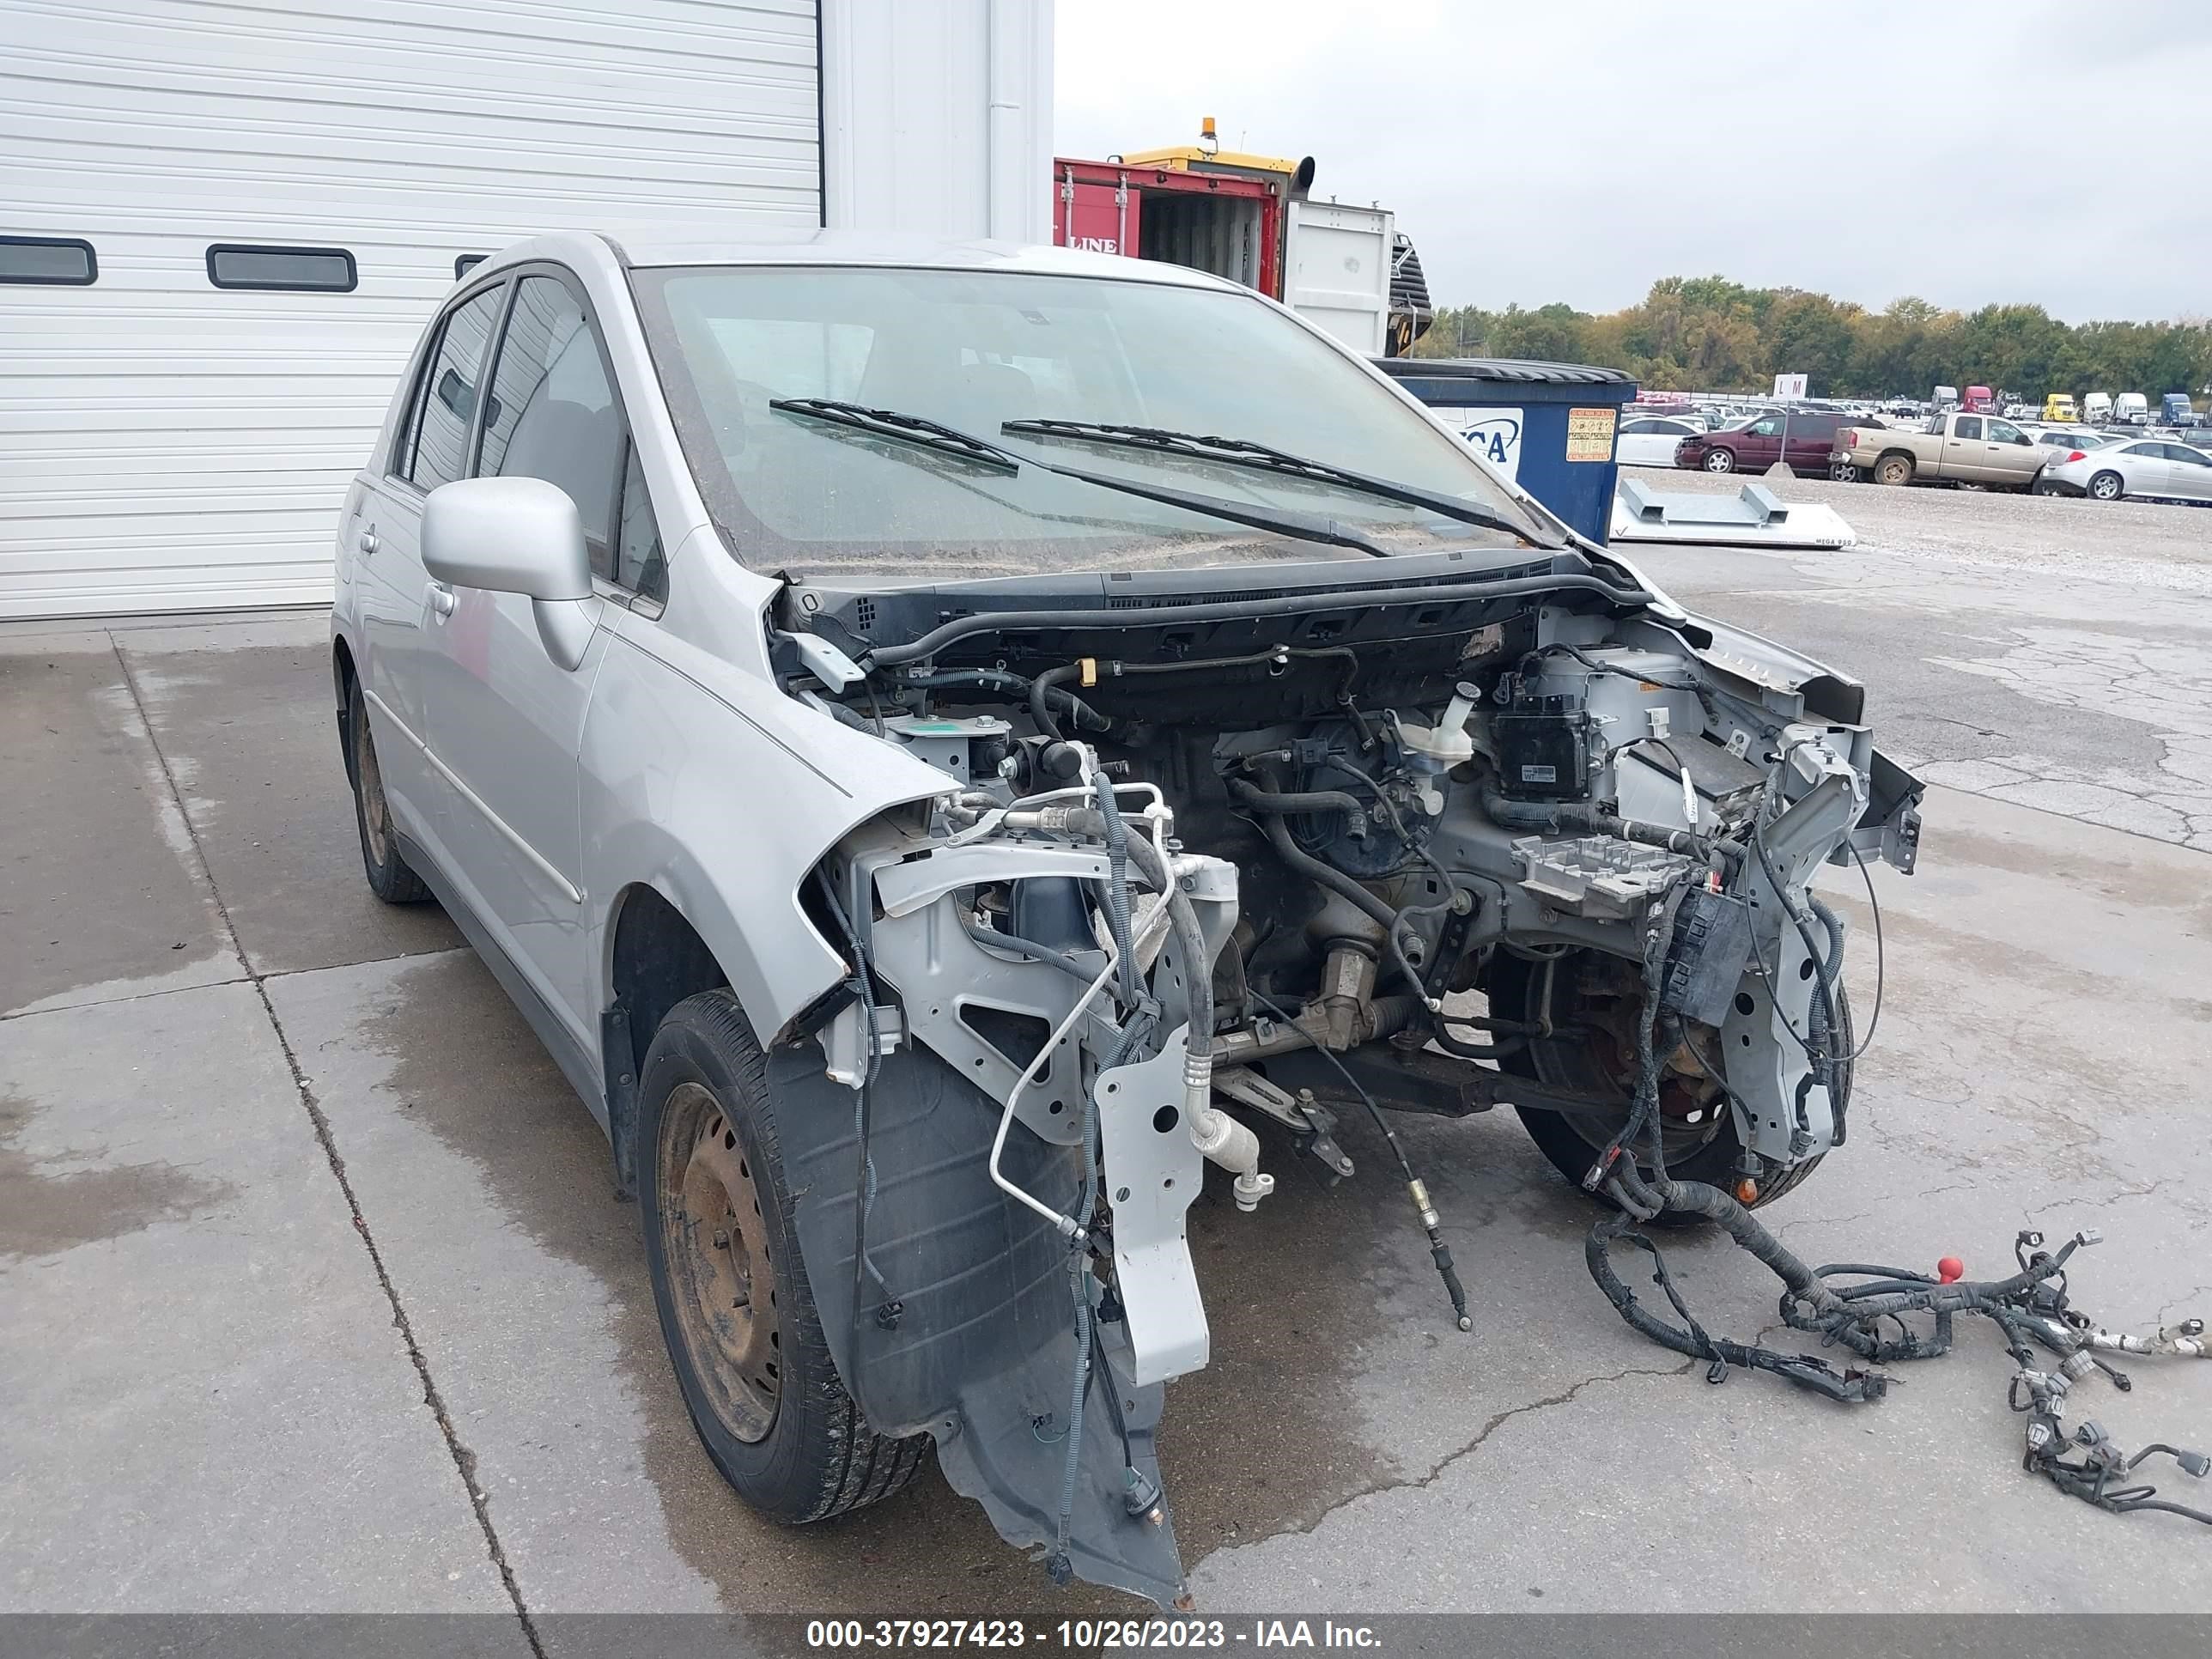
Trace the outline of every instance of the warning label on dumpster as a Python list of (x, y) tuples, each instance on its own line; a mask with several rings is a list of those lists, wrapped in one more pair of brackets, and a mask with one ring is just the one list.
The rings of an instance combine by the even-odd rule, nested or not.
[(1569, 410), (1565, 459), (1569, 462), (1605, 462), (1613, 459), (1614, 446), (1615, 410), (1609, 407), (1575, 408)]

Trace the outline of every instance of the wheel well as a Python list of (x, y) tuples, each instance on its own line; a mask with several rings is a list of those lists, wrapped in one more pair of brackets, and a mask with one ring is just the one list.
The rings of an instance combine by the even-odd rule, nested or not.
[(1902, 459), (1917, 472), (1917, 457), (1909, 450), (1893, 448), (1884, 451), (1877, 459), (1876, 465), (1893, 459)]
[(350, 648), (343, 638), (340, 637), (333, 641), (333, 664), (334, 686), (339, 705), (343, 708), (346, 702), (356, 673)]
[(611, 962), (611, 987), (616, 1005), (625, 1014), (629, 1042), (629, 1070), (637, 1076), (659, 1024), (672, 1008), (691, 995), (728, 986), (729, 980), (711, 950), (681, 913), (655, 889), (640, 884), (626, 892), (617, 915)]
[(356, 678), (356, 672), (349, 647), (342, 637), (335, 640), (333, 646), (333, 672), (337, 705), (336, 715), (342, 757), (349, 786), (357, 786), (354, 748), (346, 728), (352, 688)]

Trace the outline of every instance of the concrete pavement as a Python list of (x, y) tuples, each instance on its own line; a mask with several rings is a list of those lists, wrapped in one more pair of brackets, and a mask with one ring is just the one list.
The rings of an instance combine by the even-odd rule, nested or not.
[[(1050, 1588), (933, 1473), (879, 1509), (795, 1533), (765, 1525), (736, 1503), (698, 1451), (663, 1359), (631, 1207), (613, 1200), (604, 1138), (435, 908), (389, 910), (362, 888), (333, 730), (319, 617), (173, 626), (0, 632), (0, 1607), (763, 1611), (1073, 1613), (1130, 1604)], [(2212, 1607), (2212, 1550), (2185, 1521), (2101, 1516), (2021, 1474), (2001, 1352), (1978, 1330), (1876, 1407), (1849, 1412), (1743, 1375), (1717, 1389), (1618, 1322), (1583, 1270), (1588, 1212), (1505, 1115), (1401, 1125), (1435, 1192), (1474, 1298), (1474, 1335), (1458, 1334), (1371, 1133), (1345, 1127), (1363, 1176), (1330, 1193), (1294, 1176), (1252, 1217), (1210, 1190), (1191, 1218), (1215, 1336), (1213, 1365), (1171, 1389), (1162, 1448), (1202, 1609), (2200, 1610)], [(1853, 1255), (1997, 1270), (2019, 1226), (2106, 1229), (2074, 1277), (2084, 1306), (2132, 1327), (2212, 1308), (2211, 1163), (2197, 1097), (2212, 1024), (2212, 871), (2184, 813), (2164, 839), (2098, 822), (2102, 797), (2041, 804), (1938, 788), (1917, 878), (1880, 877), (1888, 972), (1880, 1033), (1861, 1070), (1852, 1143), (1771, 1216), (1808, 1260)], [(1826, 556), (1828, 562), (1673, 550), (1638, 556), (1687, 600), (1838, 659), (1875, 686), (1874, 716), (1923, 763), (2043, 756), (2046, 769), (2174, 777), (2190, 712), (2163, 694), (2095, 710), (2052, 699), (2048, 676), (1988, 674), (2052, 621), (2095, 635), (2099, 651), (2202, 652), (2212, 629), (2172, 605), (1929, 556)], [(2094, 1407), (2123, 1440), (2212, 1443), (2212, 1364), (2148, 1364)], [(1701, 1316), (1740, 1336), (1772, 1324), (1771, 1280), (1721, 1243), (1692, 1237), (1669, 1254)], [(1870, 1010), (1871, 915), (1842, 879), (1827, 885), (1854, 921), (1853, 994)]]

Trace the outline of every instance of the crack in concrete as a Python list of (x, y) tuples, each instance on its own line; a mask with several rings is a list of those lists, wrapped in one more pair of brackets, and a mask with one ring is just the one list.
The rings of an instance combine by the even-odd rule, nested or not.
[(490, 1515), (489, 1497), (476, 1480), (477, 1455), (460, 1438), (361, 1205), (329, 1122), (269, 996), (265, 981), (276, 975), (258, 974), (248, 960), (192, 818), (176, 781), (175, 772), (149, 716), (137, 679), (112, 632), (108, 641), (170, 794), (184, 822), (192, 860), (213, 902), (224, 934), (241, 970), (241, 980), (252, 986), (293, 1080), (295, 1090), (367, 1252), (375, 1276), (392, 1312), (393, 1321), (469, 1501), (489, 1553), (535, 1659), (546, 1659), (545, 1650)]
[(1470, 1440), (1435, 1463), (1425, 1474), (1413, 1479), (1380, 1484), (1352, 1493), (1324, 1508), (1309, 1524), (1272, 1534), (1237, 1547), (1248, 1548), (1275, 1537), (1311, 1535), (1336, 1512), (1370, 1498), (1395, 1492), (1426, 1490), (1444, 1476), (1455, 1464), (1477, 1450), (1504, 1424), (1522, 1416), (1571, 1402), (1588, 1388), (1633, 1377), (1683, 1376), (1702, 1362), (1692, 1358), (1676, 1367), (1632, 1368), (1580, 1379), (1561, 1392), (1515, 1406), (1492, 1414)]
[(2212, 1296), (2212, 1285), (2202, 1285), (2194, 1287), (2161, 1305), (2154, 1318), (2154, 1324), (2160, 1328), (2165, 1328), (2168, 1313), (2177, 1310), (2186, 1310), (2186, 1307), (2194, 1298)]

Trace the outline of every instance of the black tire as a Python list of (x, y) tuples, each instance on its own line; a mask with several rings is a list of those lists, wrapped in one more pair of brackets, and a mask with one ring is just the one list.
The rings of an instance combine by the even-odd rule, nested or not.
[(1842, 483), (1854, 483), (1859, 480), (1859, 470), (1855, 464), (1848, 461), (1831, 463), (1828, 476), (1832, 481)]
[(1708, 450), (1700, 464), (1702, 470), (1712, 473), (1729, 473), (1735, 470), (1736, 459), (1734, 452), (1727, 448), (1716, 447)]
[(376, 897), (390, 904), (416, 904), (430, 900), (434, 895), (405, 861), (398, 849), (382, 786), (368, 708), (358, 678), (349, 676), (346, 687), (346, 765), (355, 799), (356, 823), (368, 884)]
[[(1627, 1116), (1628, 1091), (1598, 1060), (1586, 1042), (1564, 1036), (1538, 1040), (1498, 1063), (1510, 1073), (1553, 1086), (1591, 1092), (1620, 1091), (1621, 1120), (1602, 1124), (1547, 1110), (1516, 1107), (1523, 1127), (1545, 1157), (1577, 1190), (1607, 1139)], [(1742, 1147), (1731, 1113), (1723, 1109), (1695, 1146), (1668, 1155), (1668, 1173), (1678, 1179), (1706, 1182), (1734, 1193)], [(1488, 986), (1492, 1006), (1503, 1018), (1534, 1018), (1541, 995), (1543, 964), (1502, 953), (1492, 963)], [(1551, 1012), (1554, 1025), (1564, 1025), (1587, 1012), (1571, 988), (1577, 982), (1577, 957), (1572, 953), (1560, 960), (1555, 978)], [(1803, 1184), (1823, 1159), (1816, 1156), (1793, 1167), (1784, 1176), (1763, 1188), (1749, 1207), (1764, 1207)], [(1847, 996), (1841, 983), (1835, 988), (1844, 1054), (1856, 1046)], [(1851, 1067), (1844, 1066), (1840, 1091), (1847, 1110), (1852, 1085)], [(1688, 1224), (1678, 1218), (1662, 1216), (1659, 1224)]]
[(1882, 457), (1877, 462), (1873, 472), (1874, 481), (1879, 484), (1890, 487), (1904, 486), (1911, 483), (1916, 470), (1915, 464), (1910, 456), (1893, 453)]
[(2090, 499), (2108, 502), (2122, 499), (2125, 494), (2125, 481), (2118, 472), (2108, 470), (2095, 473), (2089, 481), (2085, 492)]
[[(638, 1196), (651, 1283), (671, 1361), (698, 1437), (716, 1468), (747, 1504), (784, 1524), (807, 1524), (875, 1503), (900, 1490), (918, 1471), (932, 1442), (927, 1434), (900, 1439), (875, 1434), (841, 1382), (800, 1255), (765, 1060), (743, 1010), (726, 989), (691, 996), (669, 1012), (655, 1035), (640, 1078)], [(735, 1187), (750, 1203), (750, 1227), (732, 1202), (708, 1214)], [(735, 1285), (745, 1301), (725, 1312), (715, 1292)]]

